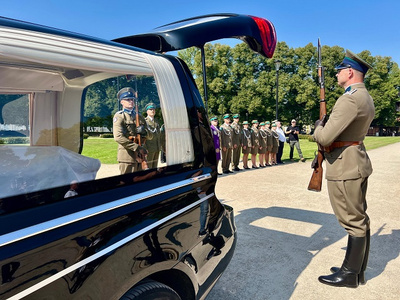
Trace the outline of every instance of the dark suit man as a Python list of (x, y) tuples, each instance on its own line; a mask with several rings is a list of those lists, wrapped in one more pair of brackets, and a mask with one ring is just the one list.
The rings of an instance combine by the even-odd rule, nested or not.
[(356, 287), (360, 284), (365, 284), (364, 272), (367, 264), (369, 248), (370, 226), (370, 221), (366, 211), (367, 207), (366, 198), (368, 176), (372, 173), (372, 167), (363, 142), (374, 116), (374, 103), (363, 82), (366, 73), (370, 67), (367, 63), (350, 51), (346, 51), (346, 56), (342, 63), (336, 68), (338, 84), (345, 89), (345, 93), (336, 101), (329, 119), (324, 126), (322, 121), (317, 121), (314, 136), (315, 140), (321, 145), (325, 147), (326, 175), (329, 196), (333, 210), (340, 224), (348, 233), (348, 244), (344, 261), (340, 268), (336, 267), (332, 268), (333, 274), (319, 277), (319, 281), (325, 284), (336, 286)]

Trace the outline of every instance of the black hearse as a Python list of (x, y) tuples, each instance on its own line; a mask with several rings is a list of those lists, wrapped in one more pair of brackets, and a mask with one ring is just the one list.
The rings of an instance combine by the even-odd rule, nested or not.
[[(254, 50), (267, 57), (272, 57), (276, 43), (276, 37), (273, 25), (265, 19), (243, 15), (221, 14), (189, 19), (158, 28), (156, 32), (108, 41), (42, 26), (0, 17), (0, 235), (1, 299), (159, 299), (204, 299), (233, 256), (236, 237), (232, 208), (220, 203), (214, 192), (217, 175), (215, 154), (204, 104), (191, 74), (183, 61), (164, 53), (192, 46), (203, 47), (206, 42), (227, 37), (235, 37), (243, 40)], [(120, 176), (117, 161), (100, 162), (95, 153), (107, 149), (116, 153), (117, 145), (112, 139), (85, 138), (90, 130), (107, 131), (107, 124), (118, 109), (116, 94), (121, 87), (131, 87), (138, 91), (141, 109), (148, 102), (152, 102), (162, 123), (165, 139), (162, 156), (156, 168)], [(104, 129), (92, 125), (95, 119), (103, 121)]]

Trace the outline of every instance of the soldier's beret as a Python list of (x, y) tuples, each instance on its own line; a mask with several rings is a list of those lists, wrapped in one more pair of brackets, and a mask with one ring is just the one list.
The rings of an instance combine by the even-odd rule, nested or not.
[(270, 124), (270, 121), (265, 121), (265, 124)]
[(228, 114), (226, 114), (222, 117), (225, 119), (231, 118), (230, 117), (230, 115)]
[(117, 97), (119, 101), (126, 99), (135, 99), (135, 92), (132, 88), (128, 87), (124, 87), (126, 88), (123, 88), (117, 93)]
[(146, 111), (150, 109), (155, 109), (156, 107), (157, 106), (153, 103), (148, 103), (145, 107), (145, 109)]
[(253, 124), (257, 124), (260, 123), (256, 120), (253, 120), (252, 123)]
[(219, 119), (215, 116), (214, 116), (209, 120), (212, 121), (217, 120)]
[(263, 126), (265, 126), (265, 124), (266, 123), (262, 122), (258, 125)]
[(272, 127), (275, 127), (278, 126), (274, 123), (272, 123)]
[(233, 117), (235, 119), (240, 117), (239, 114), (234, 114)]
[(245, 121), (241, 124), (245, 125), (249, 125), (249, 122), (247, 121)]
[(352, 68), (361, 72), (364, 74), (367, 73), (368, 69), (373, 67), (370, 65), (355, 54), (349, 50), (346, 50), (346, 55), (344, 59), (341, 64), (336, 67), (337, 70), (339, 70), (347, 68)]

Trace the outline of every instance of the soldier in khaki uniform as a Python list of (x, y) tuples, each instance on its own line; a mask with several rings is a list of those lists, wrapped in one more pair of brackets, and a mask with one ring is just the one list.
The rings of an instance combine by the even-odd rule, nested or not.
[(266, 158), (266, 163), (265, 161), (266, 166), (270, 166), (272, 165), (271, 161), (271, 152), (273, 145), (273, 137), (272, 132), (270, 128), (270, 121), (265, 121), (265, 130), (267, 134), (267, 146), (265, 158)]
[(348, 243), (345, 258), (341, 267), (332, 267), (333, 274), (319, 277), (320, 282), (335, 286), (356, 287), (360, 284), (365, 284), (364, 274), (368, 260), (370, 233), (370, 221), (366, 211), (367, 207), (366, 198), (368, 176), (372, 173), (372, 167), (363, 142), (375, 113), (373, 100), (363, 83), (364, 77), (370, 66), (358, 56), (347, 50), (343, 62), (336, 68), (338, 84), (345, 89), (345, 93), (336, 101), (329, 119), (324, 126), (324, 121), (317, 121), (314, 135), (314, 139), (325, 148), (326, 176), (329, 196), (333, 210), (340, 224), (348, 233)]
[(260, 147), (259, 136), (259, 132), (258, 127), (259, 123), (257, 120), (253, 120), (252, 122), (251, 135), (252, 148), (251, 153), (252, 168), (258, 169), (260, 167), (257, 167), (256, 162), (258, 152)]
[(230, 125), (230, 115), (226, 113), (223, 117), (225, 123), (221, 125), (220, 130), (221, 143), (222, 155), (222, 169), (224, 174), (234, 173), (228, 169), (230, 165), (232, 160), (232, 142), (233, 130), (231, 126)]
[(265, 162), (265, 158), (267, 146), (267, 133), (265, 129), (265, 123), (263, 122), (260, 123), (259, 138), (260, 143), (259, 154), (259, 167), (263, 168), (266, 167)]
[(147, 115), (145, 119), (147, 124), (147, 131), (150, 131), (152, 135), (152, 140), (146, 139), (144, 146), (148, 152), (147, 159), (148, 166), (150, 169), (157, 168), (158, 161), (161, 148), (161, 127), (159, 121), (155, 117), (155, 109), (156, 107), (154, 103), (148, 103), (145, 108)]
[(243, 168), (246, 169), (250, 169), (248, 166), (248, 156), (251, 152), (252, 148), (251, 137), (251, 132), (249, 128), (248, 129), (249, 125), (248, 121), (244, 121), (242, 125), (243, 125), (242, 133), (241, 142), (243, 157)]
[(240, 124), (239, 123), (239, 114), (235, 114), (234, 116), (233, 114), (233, 122), (231, 126), (233, 130), (232, 140), (233, 148), (233, 152), (232, 167), (234, 171), (238, 171), (242, 170), (238, 167), (240, 159), (241, 145), (241, 133), (242, 133)]
[(137, 127), (135, 121), (135, 113), (134, 109), (135, 93), (133, 89), (129, 87), (122, 89), (118, 92), (117, 97), (121, 103), (123, 109), (115, 114), (113, 120), (113, 130), (114, 140), (119, 144), (117, 158), (119, 165), (120, 173), (123, 174), (131, 173), (137, 171), (142, 170), (141, 163), (147, 153), (146, 149), (137, 144), (134, 140), (137, 134), (148, 139), (152, 139), (152, 135), (146, 129), (146, 120), (141, 116), (139, 116), (140, 122), (140, 126)]

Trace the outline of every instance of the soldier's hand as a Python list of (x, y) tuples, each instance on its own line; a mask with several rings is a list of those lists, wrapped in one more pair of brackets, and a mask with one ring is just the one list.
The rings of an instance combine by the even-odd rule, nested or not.
[(147, 131), (145, 130), (145, 126), (143, 125), (139, 125), (141, 126), (136, 127), (136, 133), (142, 135), (140, 136), (145, 137), (147, 135)]
[(319, 126), (324, 126), (326, 122), (326, 115), (324, 115), (321, 120), (317, 120), (315, 123), (315, 128), (317, 128)]
[(137, 151), (137, 155), (140, 159), (144, 159), (148, 152), (147, 152), (146, 148), (142, 147), (143, 146), (138, 146), (137, 150), (135, 151)]

